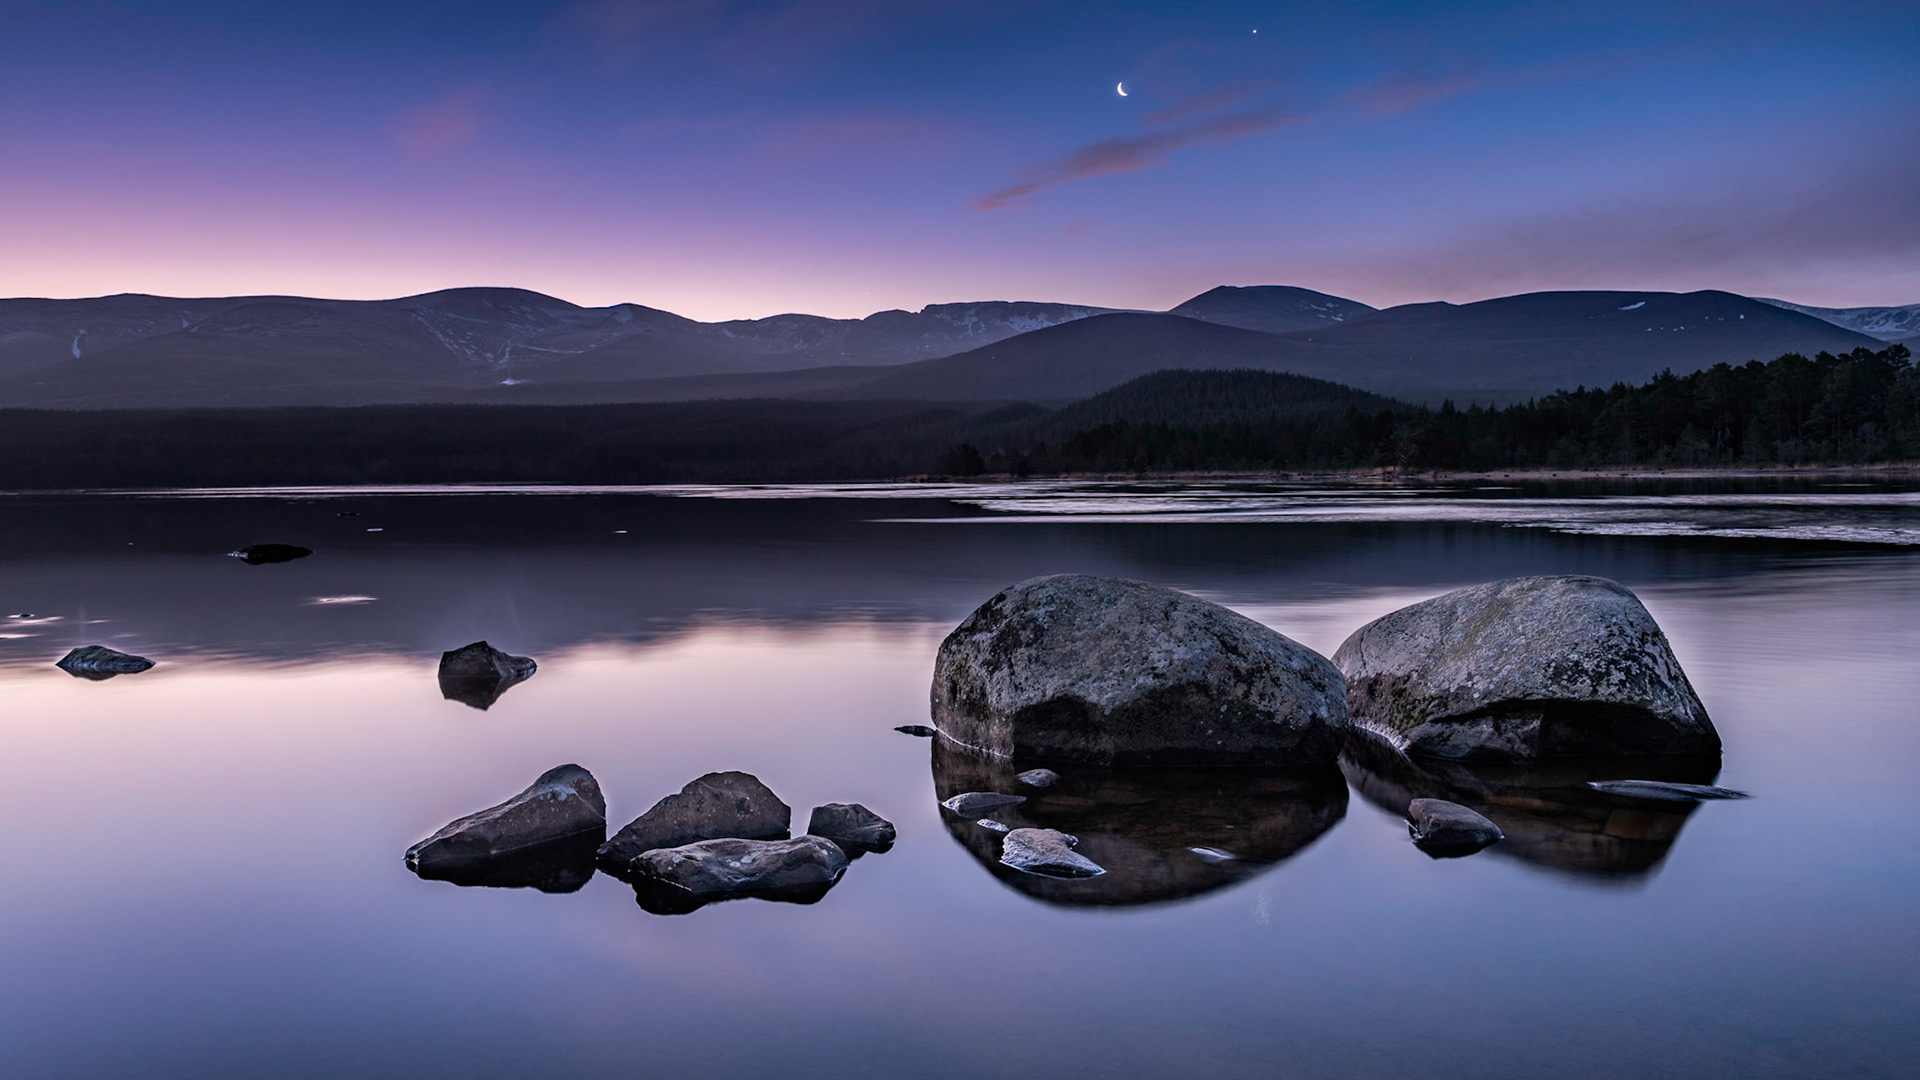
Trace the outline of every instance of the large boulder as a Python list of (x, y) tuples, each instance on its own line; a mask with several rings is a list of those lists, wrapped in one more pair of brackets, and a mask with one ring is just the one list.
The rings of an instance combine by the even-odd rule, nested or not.
[[(592, 852), (604, 838), (607, 824), (605, 798), (590, 771), (572, 763), (549, 770), (522, 792), (501, 803), (454, 821), (406, 851), (405, 864), (422, 877), (468, 884), (539, 884), (547, 879), (578, 880), (575, 889), (592, 873)], [(586, 850), (585, 877), (578, 874), (581, 848)]]
[(1593, 577), (1563, 576), (1512, 579), (1465, 588), (1391, 613), (1354, 631), (1333, 657), (1346, 679), (1350, 715), (1354, 725), (1409, 753), (1448, 758), (1524, 761), (1559, 756), (1710, 753), (1719, 751), (1720, 739), (1658, 625), (1633, 593), (1615, 582)]
[(717, 839), (646, 852), (631, 863), (637, 899), (645, 909), (663, 914), (683, 913), (709, 902), (748, 897), (803, 903), (818, 901), (840, 878), (849, 864), (848, 856), (830, 839), (808, 835), (788, 840)]
[(932, 713), (939, 736), (988, 756), (1127, 766), (1191, 766), (1333, 762), (1347, 732), (1345, 688), (1337, 669), (1324, 658), (1249, 618), (1185, 593), (1139, 582), (1068, 574), (1032, 579), (1002, 591), (969, 616), (941, 643), (932, 686)]
[(668, 796), (606, 841), (597, 854), (602, 865), (619, 876), (630, 874), (635, 859), (650, 851), (718, 839), (785, 840), (789, 836), (791, 809), (751, 774), (731, 771), (710, 773), (689, 782), (679, 793)]
[(438, 681), (444, 697), (485, 711), (510, 687), (531, 677), (538, 667), (532, 658), (509, 654), (495, 648), (484, 640), (443, 653), (438, 670)]
[(154, 662), (147, 658), (125, 653), (101, 645), (89, 645), (71, 649), (56, 665), (73, 676), (99, 681), (118, 675), (143, 672), (154, 666)]

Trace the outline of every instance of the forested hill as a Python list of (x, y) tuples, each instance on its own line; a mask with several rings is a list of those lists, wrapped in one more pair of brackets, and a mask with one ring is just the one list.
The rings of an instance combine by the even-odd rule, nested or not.
[(1255, 371), (1161, 371), (1061, 409), (917, 402), (757, 400), (586, 406), (433, 405), (113, 412), (0, 410), (0, 489), (184, 487), (317, 484), (770, 482), (983, 474), (1044, 475), (1100, 472), (1245, 471), (1850, 463), (1920, 458), (1920, 374), (1903, 345), (1778, 359), (1597, 390), (1573, 390), (1507, 408), (1416, 407), (1321, 380)]

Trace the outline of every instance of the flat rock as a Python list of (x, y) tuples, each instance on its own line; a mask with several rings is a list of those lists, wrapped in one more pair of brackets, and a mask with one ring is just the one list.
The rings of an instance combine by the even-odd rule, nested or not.
[(605, 798), (590, 771), (572, 763), (548, 770), (523, 791), (501, 803), (456, 820), (406, 851), (405, 865), (423, 876), (438, 876), (535, 847), (583, 836), (594, 838), (595, 847), (604, 838), (607, 825)]
[(934, 736), (937, 732), (934, 728), (924, 725), (902, 725), (894, 727), (895, 731), (919, 738), (926, 738)]
[(1643, 780), (1612, 780), (1608, 781), (1589, 781), (1587, 786), (1603, 793), (1629, 797), (1665, 801), (1693, 802), (1705, 800), (1743, 799), (1749, 797), (1748, 793), (1716, 786)]
[(680, 912), (713, 901), (747, 897), (803, 902), (817, 900), (838, 881), (848, 866), (848, 857), (837, 844), (823, 837), (808, 835), (788, 840), (717, 839), (645, 852), (631, 863), (638, 900), (651, 911)]
[(1504, 838), (1503, 832), (1493, 822), (1470, 808), (1445, 800), (1429, 798), (1411, 800), (1407, 812), (1410, 834), (1416, 845), (1433, 857), (1456, 857), (1472, 854)]
[(230, 557), (236, 558), (250, 565), (288, 562), (313, 555), (313, 550), (302, 546), (278, 543), (265, 543), (248, 545), (229, 553)]
[(678, 847), (716, 839), (786, 840), (789, 836), (791, 809), (753, 775), (735, 771), (710, 773), (688, 783), (679, 793), (667, 796), (608, 840), (597, 853), (602, 865), (617, 873), (624, 873), (638, 857), (652, 850)]
[(494, 704), (507, 689), (531, 677), (538, 667), (532, 658), (509, 654), (494, 648), (484, 640), (442, 654), (438, 672), (438, 681), (444, 697), (483, 710)]
[(849, 853), (884, 852), (896, 841), (896, 831), (893, 824), (860, 804), (831, 803), (814, 808), (810, 816), (807, 834), (831, 840)]
[(1525, 761), (1548, 757), (1710, 753), (1719, 751), (1720, 739), (1658, 625), (1633, 593), (1616, 583), (1593, 576), (1515, 578), (1466, 588), (1393, 612), (1355, 631), (1334, 655), (1346, 681), (1352, 723), (1405, 752), (1446, 758)]
[(1075, 839), (1057, 830), (1040, 828), (1022, 828), (1009, 831), (1003, 838), (1000, 863), (1023, 872), (1059, 877), (1092, 877), (1106, 874), (1105, 869), (1073, 850)]
[(1017, 775), (1017, 779), (1023, 784), (1034, 787), (1043, 788), (1050, 787), (1059, 781), (1059, 774), (1050, 769), (1041, 768), (1022, 772)]
[(940, 804), (953, 813), (964, 818), (978, 818), (1002, 808), (1026, 802), (1026, 797), (992, 792), (963, 792), (945, 800)]
[(55, 665), (75, 676), (96, 680), (108, 678), (118, 675), (144, 672), (154, 666), (154, 662), (146, 658), (121, 652), (101, 645), (89, 645), (72, 649)]
[(943, 738), (992, 757), (1135, 766), (1331, 763), (1348, 731), (1346, 690), (1338, 670), (1324, 658), (1249, 618), (1185, 593), (1134, 581), (1075, 575), (1036, 578), (1004, 590), (970, 615), (941, 643), (931, 691), (934, 723)]

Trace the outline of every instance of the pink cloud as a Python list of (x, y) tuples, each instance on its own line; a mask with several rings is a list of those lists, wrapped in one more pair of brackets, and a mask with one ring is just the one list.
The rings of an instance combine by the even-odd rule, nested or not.
[(1379, 79), (1348, 92), (1346, 99), (1364, 111), (1376, 115), (1386, 115), (1405, 111), (1420, 105), (1454, 96), (1475, 86), (1479, 80), (1476, 71), (1463, 67), (1447, 68), (1428, 63), (1418, 63), (1405, 66)]
[(1164, 164), (1175, 151), (1198, 145), (1221, 144), (1304, 123), (1309, 117), (1280, 108), (1263, 108), (1210, 116), (1163, 128), (1139, 136), (1103, 140), (1079, 148), (1060, 159), (1036, 169), (1027, 179), (984, 195), (970, 204), (976, 210), (992, 210), (1012, 205), (1042, 191), (1074, 181), (1100, 176), (1140, 171)]
[(396, 126), (395, 138), (400, 147), (413, 156), (423, 158), (437, 157), (471, 143), (478, 136), (481, 125), (482, 94), (470, 89), (453, 92), (414, 108), (401, 115)]

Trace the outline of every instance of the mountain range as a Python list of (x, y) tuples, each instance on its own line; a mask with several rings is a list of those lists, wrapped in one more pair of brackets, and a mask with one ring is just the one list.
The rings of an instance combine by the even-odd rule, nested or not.
[(1386, 309), (1290, 286), (1221, 286), (1160, 313), (1030, 301), (944, 304), (847, 320), (795, 314), (706, 324), (633, 303), (590, 309), (523, 289), (467, 287), (380, 302), (272, 296), (182, 299), (129, 294), (82, 300), (0, 299), (0, 407), (94, 408), (316, 405), (428, 402), (575, 403), (765, 397), (1063, 402), (1090, 396), (1152, 371), (1174, 368), (1234, 368), (1298, 373), (1410, 400), (1513, 401), (1573, 386), (1644, 380), (1657, 372), (1769, 359), (1782, 353), (1876, 347), (1913, 330), (1920, 308), (1817, 309), (1717, 292), (1542, 292), (1462, 304), (1411, 304)]

